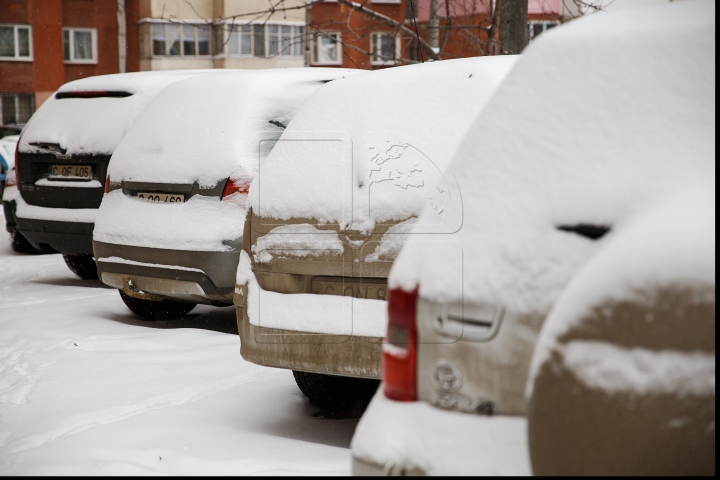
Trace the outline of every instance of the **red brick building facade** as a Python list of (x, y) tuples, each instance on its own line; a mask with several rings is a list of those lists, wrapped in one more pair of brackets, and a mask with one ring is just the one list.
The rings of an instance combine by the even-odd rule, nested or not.
[[(36, 108), (58, 88), (68, 81), (95, 75), (139, 70), (139, 61), (137, 0), (1, 0), (0, 6), (0, 109), (2, 116), (0, 122), (4, 124), (25, 122)], [(125, 44), (125, 58), (121, 59), (119, 44)]]

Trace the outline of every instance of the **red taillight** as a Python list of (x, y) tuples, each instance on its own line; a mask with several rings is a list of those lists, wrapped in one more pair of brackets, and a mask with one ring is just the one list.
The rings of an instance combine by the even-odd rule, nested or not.
[(104, 187), (104, 194), (106, 195), (109, 193), (110, 189), (110, 177), (109, 174), (106, 178), (106, 181)]
[(14, 168), (9, 171), (5, 181), (5, 187), (12, 187), (17, 185), (17, 170)]
[(400, 289), (393, 289), (388, 292), (388, 331), (386, 341), (383, 347), (383, 371), (384, 393), (387, 398), (400, 401), (415, 401), (417, 397), (416, 379), (417, 375), (417, 334), (416, 311), (418, 292), (417, 288), (411, 292)]
[(225, 185), (222, 195), (222, 199), (225, 199), (230, 196), (237, 193), (247, 195), (250, 187), (250, 181), (246, 179), (238, 180), (234, 180), (228, 179)]

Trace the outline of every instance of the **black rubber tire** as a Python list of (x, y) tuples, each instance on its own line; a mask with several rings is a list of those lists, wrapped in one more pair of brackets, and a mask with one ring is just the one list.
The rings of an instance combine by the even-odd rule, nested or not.
[(172, 320), (181, 318), (188, 314), (197, 304), (193, 303), (168, 300), (159, 301), (155, 301), (139, 299), (128, 296), (121, 290), (119, 290), (120, 296), (127, 307), (142, 319), (150, 321), (155, 320)]
[(380, 380), (337, 376), (297, 371), (293, 370), (293, 374), (298, 387), (314, 406), (321, 408), (349, 408), (360, 405), (367, 405), (377, 390)]
[(13, 250), (18, 253), (27, 254), (34, 254), (39, 252), (21, 233), (16, 231), (16, 232), (11, 233), (11, 245)]
[(70, 270), (76, 275), (82, 279), (87, 280), (98, 280), (97, 267), (95, 261), (92, 255), (69, 255), (63, 254), (63, 259)]

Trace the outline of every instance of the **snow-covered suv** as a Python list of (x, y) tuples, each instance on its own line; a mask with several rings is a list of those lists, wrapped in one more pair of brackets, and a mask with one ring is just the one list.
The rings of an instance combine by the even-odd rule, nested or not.
[(300, 110), (264, 162), (250, 189), (250, 210), (246, 222), (235, 297), (243, 358), (258, 364), (291, 369), (302, 392), (317, 406), (351, 404), (372, 397), (381, 373), (381, 339), (385, 336), (387, 276), (407, 233), (426, 204), (438, 212), (438, 217), (420, 227), (432, 231), (453, 231), (460, 227), (442, 215), (449, 205), (460, 202), (454, 177), (442, 173), (467, 129), (517, 59), (513, 57), (488, 57), (447, 61), (394, 68), (332, 82), (315, 93)]
[[(360, 421), (352, 443), (355, 473), (407, 472), (440, 475), (528, 474), (532, 470), (528, 452), (526, 383), (533, 349), (544, 321), (573, 277), (592, 267), (597, 258), (614, 248), (616, 238), (629, 234), (677, 191), (715, 191), (715, 91), (714, 2), (690, 1), (584, 17), (545, 33), (531, 44), (466, 135), (450, 167), (462, 193), (462, 210), (451, 204), (445, 215), (462, 223), (460, 230), (446, 236), (412, 231), (389, 277), (389, 312), (387, 342), (383, 348), (383, 384)], [(561, 403), (576, 390), (570, 381), (564, 395), (551, 389), (561, 383), (548, 368), (542, 370), (542, 395), (534, 445), (544, 466), (535, 473), (580, 473), (551, 468), (574, 462), (574, 450), (591, 456), (600, 451), (618, 451), (611, 445), (593, 443), (606, 425), (618, 425), (611, 415), (561, 417), (561, 412), (590, 412), (580, 399), (569, 401), (579, 408), (568, 409)], [(591, 301), (612, 292), (630, 293), (634, 283), (624, 272), (638, 268), (667, 279), (667, 266), (637, 262), (631, 253), (574, 293)], [(707, 225), (686, 230), (685, 224), (668, 215), (666, 229), (694, 235), (714, 234), (714, 206), (684, 212), (689, 221)], [(651, 251), (656, 259), (675, 255), (657, 229), (635, 232), (631, 245)], [(714, 266), (714, 239), (695, 238), (678, 248), (700, 244), (709, 267), (694, 273), (696, 262), (678, 266), (673, 275), (705, 277)], [(582, 344), (576, 355), (590, 382), (604, 382), (591, 363), (609, 349), (582, 352)], [(573, 450), (553, 447), (553, 441), (571, 433), (574, 440)], [(673, 428), (674, 417), (655, 416), (658, 428)], [(626, 322), (618, 318), (616, 338), (631, 338), (621, 327)], [(419, 219), (426, 222), (438, 215), (428, 207)], [(661, 454), (671, 456), (685, 451), (664, 446)], [(714, 389), (714, 373), (699, 380)], [(637, 461), (648, 460), (641, 453), (653, 450), (636, 447)], [(653, 443), (651, 432), (633, 436)], [(582, 299), (566, 306), (566, 311), (587, 303)], [(631, 322), (639, 329), (653, 317)], [(604, 455), (606, 465), (620, 456)], [(697, 322), (708, 335), (707, 321)], [(586, 420), (596, 432), (585, 431)], [(539, 465), (533, 452), (532, 469)], [(710, 203), (715, 193), (703, 196)]]
[(88, 279), (97, 278), (96, 266), (93, 259), (92, 238), (95, 217), (102, 198), (108, 163), (113, 152), (134, 120), (154, 96), (166, 86), (176, 81), (212, 71), (185, 70), (181, 71), (146, 72), (106, 75), (86, 78), (65, 84), (41, 106), (26, 125), (19, 141), (16, 170), (20, 195), (16, 197), (16, 229), (36, 247), (50, 248), (61, 252), (69, 268), (80, 277)]
[(197, 304), (231, 305), (245, 218), (245, 202), (249, 186), (260, 161), (272, 147), (303, 102), (317, 89), (325, 84), (361, 71), (344, 69), (296, 68), (221, 73), (186, 80), (169, 86), (155, 98), (133, 125), (112, 156), (106, 184), (108, 193), (100, 206), (93, 237), (93, 247), (100, 277), (103, 282), (120, 290), (121, 297), (131, 310), (146, 320), (179, 317), (187, 313)]

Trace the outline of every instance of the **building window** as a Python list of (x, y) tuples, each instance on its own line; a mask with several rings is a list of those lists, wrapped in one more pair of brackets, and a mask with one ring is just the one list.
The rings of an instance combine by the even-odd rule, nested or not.
[(0, 24), (0, 59), (28, 60), (32, 60), (32, 31), (31, 26), (24, 25)]
[(26, 123), (34, 112), (34, 94), (0, 94), (0, 123), (5, 124), (21, 124)]
[(371, 37), (371, 50), (372, 54), (371, 63), (374, 65), (393, 65), (398, 64), (400, 48), (400, 37), (391, 33), (373, 33)]
[(229, 56), (264, 57), (303, 57), (303, 43), (304, 27), (296, 25), (286, 25), (268, 24), (264, 25), (254, 24), (255, 25), (246, 24), (244, 25), (225, 25), (224, 29), (226, 33), (224, 39), (220, 35), (221, 43), (217, 53)]
[(338, 65), (342, 63), (341, 52), (342, 46), (340, 42), (341, 37), (339, 32), (325, 32), (323, 33), (315, 33), (314, 35), (312, 53), (312, 63), (320, 65)]
[(63, 28), (63, 41), (64, 59), (66, 62), (89, 63), (95, 63), (97, 60), (97, 38), (96, 29), (86, 28)]
[(528, 42), (532, 41), (536, 37), (545, 31), (558, 25), (558, 22), (554, 21), (529, 21), (527, 27), (528, 25)]
[(210, 46), (211, 26), (207, 24), (152, 23), (152, 51), (154, 56), (172, 56), (185, 57), (210, 56)]

